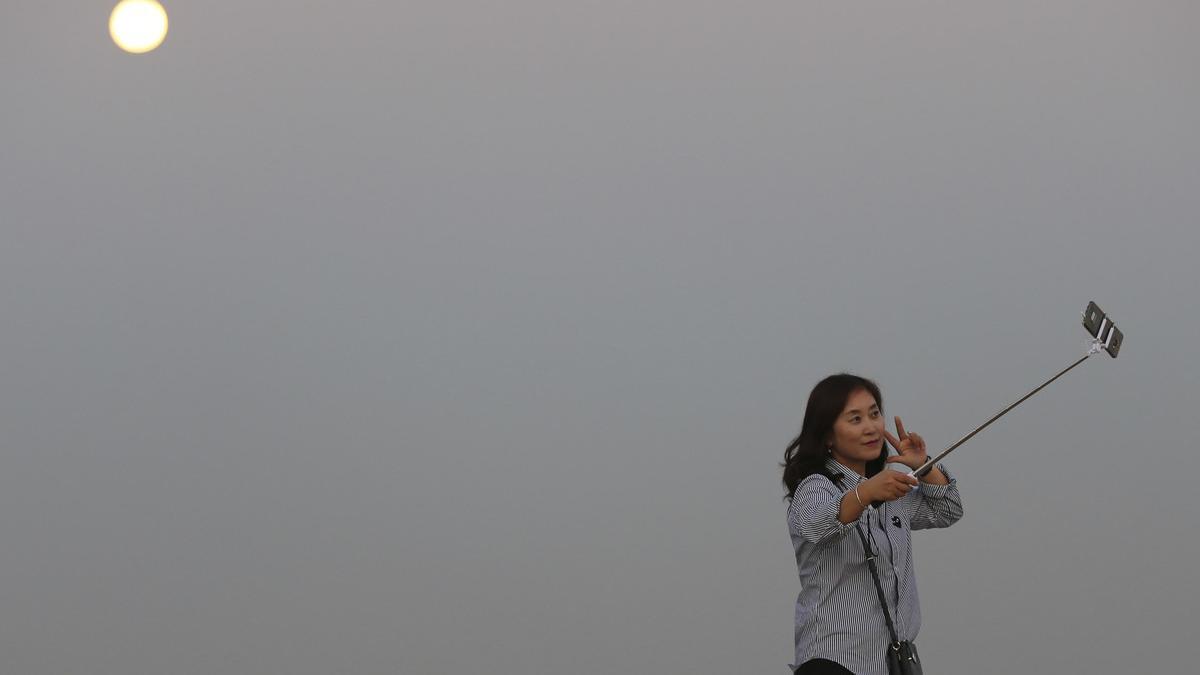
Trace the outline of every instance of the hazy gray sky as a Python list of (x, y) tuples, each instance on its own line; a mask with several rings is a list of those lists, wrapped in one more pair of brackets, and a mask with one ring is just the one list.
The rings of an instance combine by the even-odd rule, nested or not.
[(792, 606), (798, 589), (777, 466), (815, 381), (843, 368), (878, 379), (888, 411), (941, 448), (1085, 352), (1079, 312), (1095, 298), (1128, 336), (1121, 359), (1094, 358), (967, 445), (948, 464), (959, 475), (967, 515), (954, 529), (917, 534), (915, 556), (926, 622), (918, 642), (931, 673), (1187, 673), (1195, 666), (1197, 418), (1200, 165), (1200, 5), (1190, 1), (840, 2), (550, 2), (168, 2), (172, 30), (160, 50), (140, 57), (119, 52), (106, 35), (109, 0), (5, 0), (0, 11), (0, 377), (0, 671), (6, 675), (279, 675), (782, 674), (792, 655)]

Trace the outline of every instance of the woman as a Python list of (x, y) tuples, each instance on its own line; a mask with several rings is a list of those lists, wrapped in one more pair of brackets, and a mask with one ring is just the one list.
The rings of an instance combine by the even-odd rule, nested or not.
[[(898, 416), (894, 437), (885, 427), (880, 390), (871, 380), (842, 373), (819, 381), (810, 394), (801, 432), (785, 451), (783, 480), (790, 500), (788, 520), (802, 587), (795, 606), (795, 672), (801, 675), (825, 674), (886, 675), (888, 670), (885, 658), (890, 639), (884, 613), (856, 525), (862, 529), (876, 555), (879, 578), (899, 640), (914, 640), (920, 627), (920, 611), (910, 549), (910, 530), (948, 527), (963, 515), (955, 479), (939, 464), (919, 479), (884, 466), (896, 462), (914, 470), (927, 460), (926, 443), (917, 433), (906, 432)], [(900, 454), (889, 457), (887, 440)]]

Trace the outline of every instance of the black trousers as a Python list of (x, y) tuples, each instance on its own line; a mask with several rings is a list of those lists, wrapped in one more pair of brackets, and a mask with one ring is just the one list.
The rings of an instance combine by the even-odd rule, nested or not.
[(796, 675), (854, 675), (854, 673), (837, 663), (833, 661), (818, 658), (807, 661), (796, 670)]

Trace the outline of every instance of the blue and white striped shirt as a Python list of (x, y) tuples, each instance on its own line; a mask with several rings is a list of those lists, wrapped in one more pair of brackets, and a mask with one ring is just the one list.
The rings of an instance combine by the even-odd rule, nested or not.
[[(813, 658), (833, 660), (859, 675), (887, 675), (885, 652), (890, 638), (863, 547), (853, 524), (842, 524), (837, 518), (843, 494), (867, 479), (829, 458), (825, 467), (834, 475), (842, 474), (843, 489), (819, 473), (808, 476), (799, 484), (788, 510), (789, 529), (797, 560), (801, 589), (795, 607), (795, 662), (792, 669)], [(877, 568), (899, 638), (915, 641), (921, 620), (910, 542), (911, 530), (948, 527), (962, 517), (962, 504), (955, 479), (939, 464), (949, 480), (948, 486), (923, 483), (901, 498), (864, 511), (859, 520), (880, 557)]]

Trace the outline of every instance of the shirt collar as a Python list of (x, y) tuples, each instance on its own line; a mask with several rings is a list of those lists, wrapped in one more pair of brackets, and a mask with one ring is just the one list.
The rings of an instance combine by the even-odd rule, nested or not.
[(867, 479), (855, 471), (841, 464), (831, 457), (826, 459), (825, 468), (830, 474), (835, 476), (840, 474), (843, 478), (843, 488), (848, 489), (852, 489)]

